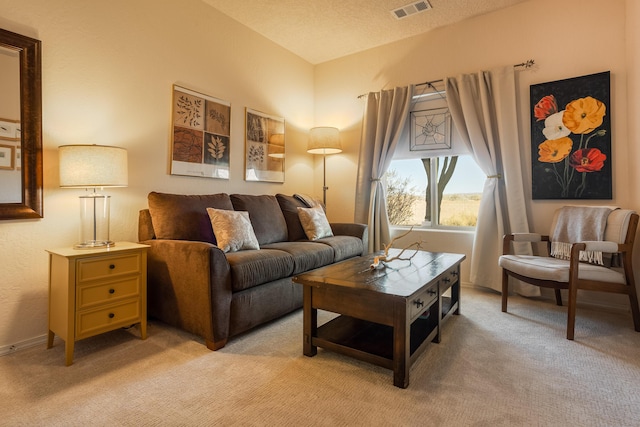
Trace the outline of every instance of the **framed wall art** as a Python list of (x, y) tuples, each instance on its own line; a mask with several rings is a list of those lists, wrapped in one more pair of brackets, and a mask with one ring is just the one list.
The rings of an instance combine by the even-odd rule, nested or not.
[(451, 116), (448, 108), (433, 109), (411, 112), (411, 122), (410, 151), (419, 151), (451, 148)]
[(245, 180), (253, 181), (284, 182), (285, 142), (285, 123), (284, 119), (246, 108), (245, 159)]
[(530, 86), (531, 122), (532, 187), (532, 199), (612, 199), (611, 113), (610, 102), (610, 72), (604, 72), (595, 74), (539, 84)]
[(230, 120), (231, 106), (229, 102), (174, 85), (173, 89), (172, 124), (171, 174), (225, 179), (229, 179), (230, 157)]
[(18, 141), (20, 138), (20, 122), (17, 120), (4, 119), (0, 118), (0, 139), (15, 141)]
[(14, 170), (15, 154), (15, 147), (11, 145), (0, 144), (0, 170)]

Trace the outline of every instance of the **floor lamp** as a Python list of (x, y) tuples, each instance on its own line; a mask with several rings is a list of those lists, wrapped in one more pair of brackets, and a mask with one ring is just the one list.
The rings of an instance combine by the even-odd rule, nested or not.
[(109, 210), (110, 196), (98, 193), (97, 189), (107, 187), (126, 187), (128, 183), (128, 172), (127, 151), (119, 147), (95, 145), (67, 145), (59, 147), (60, 187), (92, 189), (91, 193), (80, 196), (81, 220), (81, 242), (73, 246), (78, 249), (85, 249), (114, 246), (109, 237), (109, 228), (110, 214)]
[(326, 207), (326, 192), (328, 188), (326, 184), (326, 154), (336, 154), (342, 152), (342, 149), (339, 137), (339, 130), (334, 127), (315, 127), (310, 129), (310, 135), (307, 152), (313, 154), (323, 154), (323, 202)]

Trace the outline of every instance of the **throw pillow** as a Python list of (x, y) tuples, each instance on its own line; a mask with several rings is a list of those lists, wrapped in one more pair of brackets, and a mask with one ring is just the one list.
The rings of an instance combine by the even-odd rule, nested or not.
[(244, 211), (237, 211), (223, 210), (211, 208), (206, 209), (211, 221), (212, 228), (216, 238), (218, 247), (225, 252), (233, 252), (248, 249), (260, 249), (257, 239), (250, 221), (248, 212)]
[(317, 240), (321, 238), (334, 236), (325, 214), (321, 206), (317, 206), (312, 208), (306, 208), (298, 207), (298, 213), (301, 223), (306, 235), (309, 240)]

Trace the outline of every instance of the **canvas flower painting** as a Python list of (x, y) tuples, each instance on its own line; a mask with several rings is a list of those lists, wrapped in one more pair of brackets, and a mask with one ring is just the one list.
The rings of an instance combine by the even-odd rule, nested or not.
[(609, 96), (609, 72), (592, 75), (531, 86), (532, 120), (531, 130), (532, 136), (532, 194), (534, 199), (612, 199), (611, 178), (611, 150)]

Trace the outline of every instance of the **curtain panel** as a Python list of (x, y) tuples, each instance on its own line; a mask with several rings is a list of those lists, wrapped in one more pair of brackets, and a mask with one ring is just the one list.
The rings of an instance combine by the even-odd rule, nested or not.
[[(445, 79), (447, 98), (453, 121), (463, 140), (467, 145), (479, 166), (487, 176), (479, 209), (470, 266), (470, 280), (475, 285), (501, 291), (501, 270), (497, 263), (502, 251), (502, 238), (505, 233), (529, 231), (522, 176), (516, 101), (515, 72), (512, 66)], [(538, 287), (518, 282), (514, 287), (515, 291), (526, 296), (541, 295)], [(519, 244), (514, 250), (520, 254), (531, 254), (530, 244)]]
[(408, 117), (413, 93), (413, 85), (367, 94), (363, 120), (356, 190), (355, 221), (368, 224), (369, 242), (369, 251), (374, 252), (382, 249), (384, 244), (390, 242), (391, 238), (390, 228), (386, 206), (386, 197), (384, 185), (382, 179), (389, 166)]

